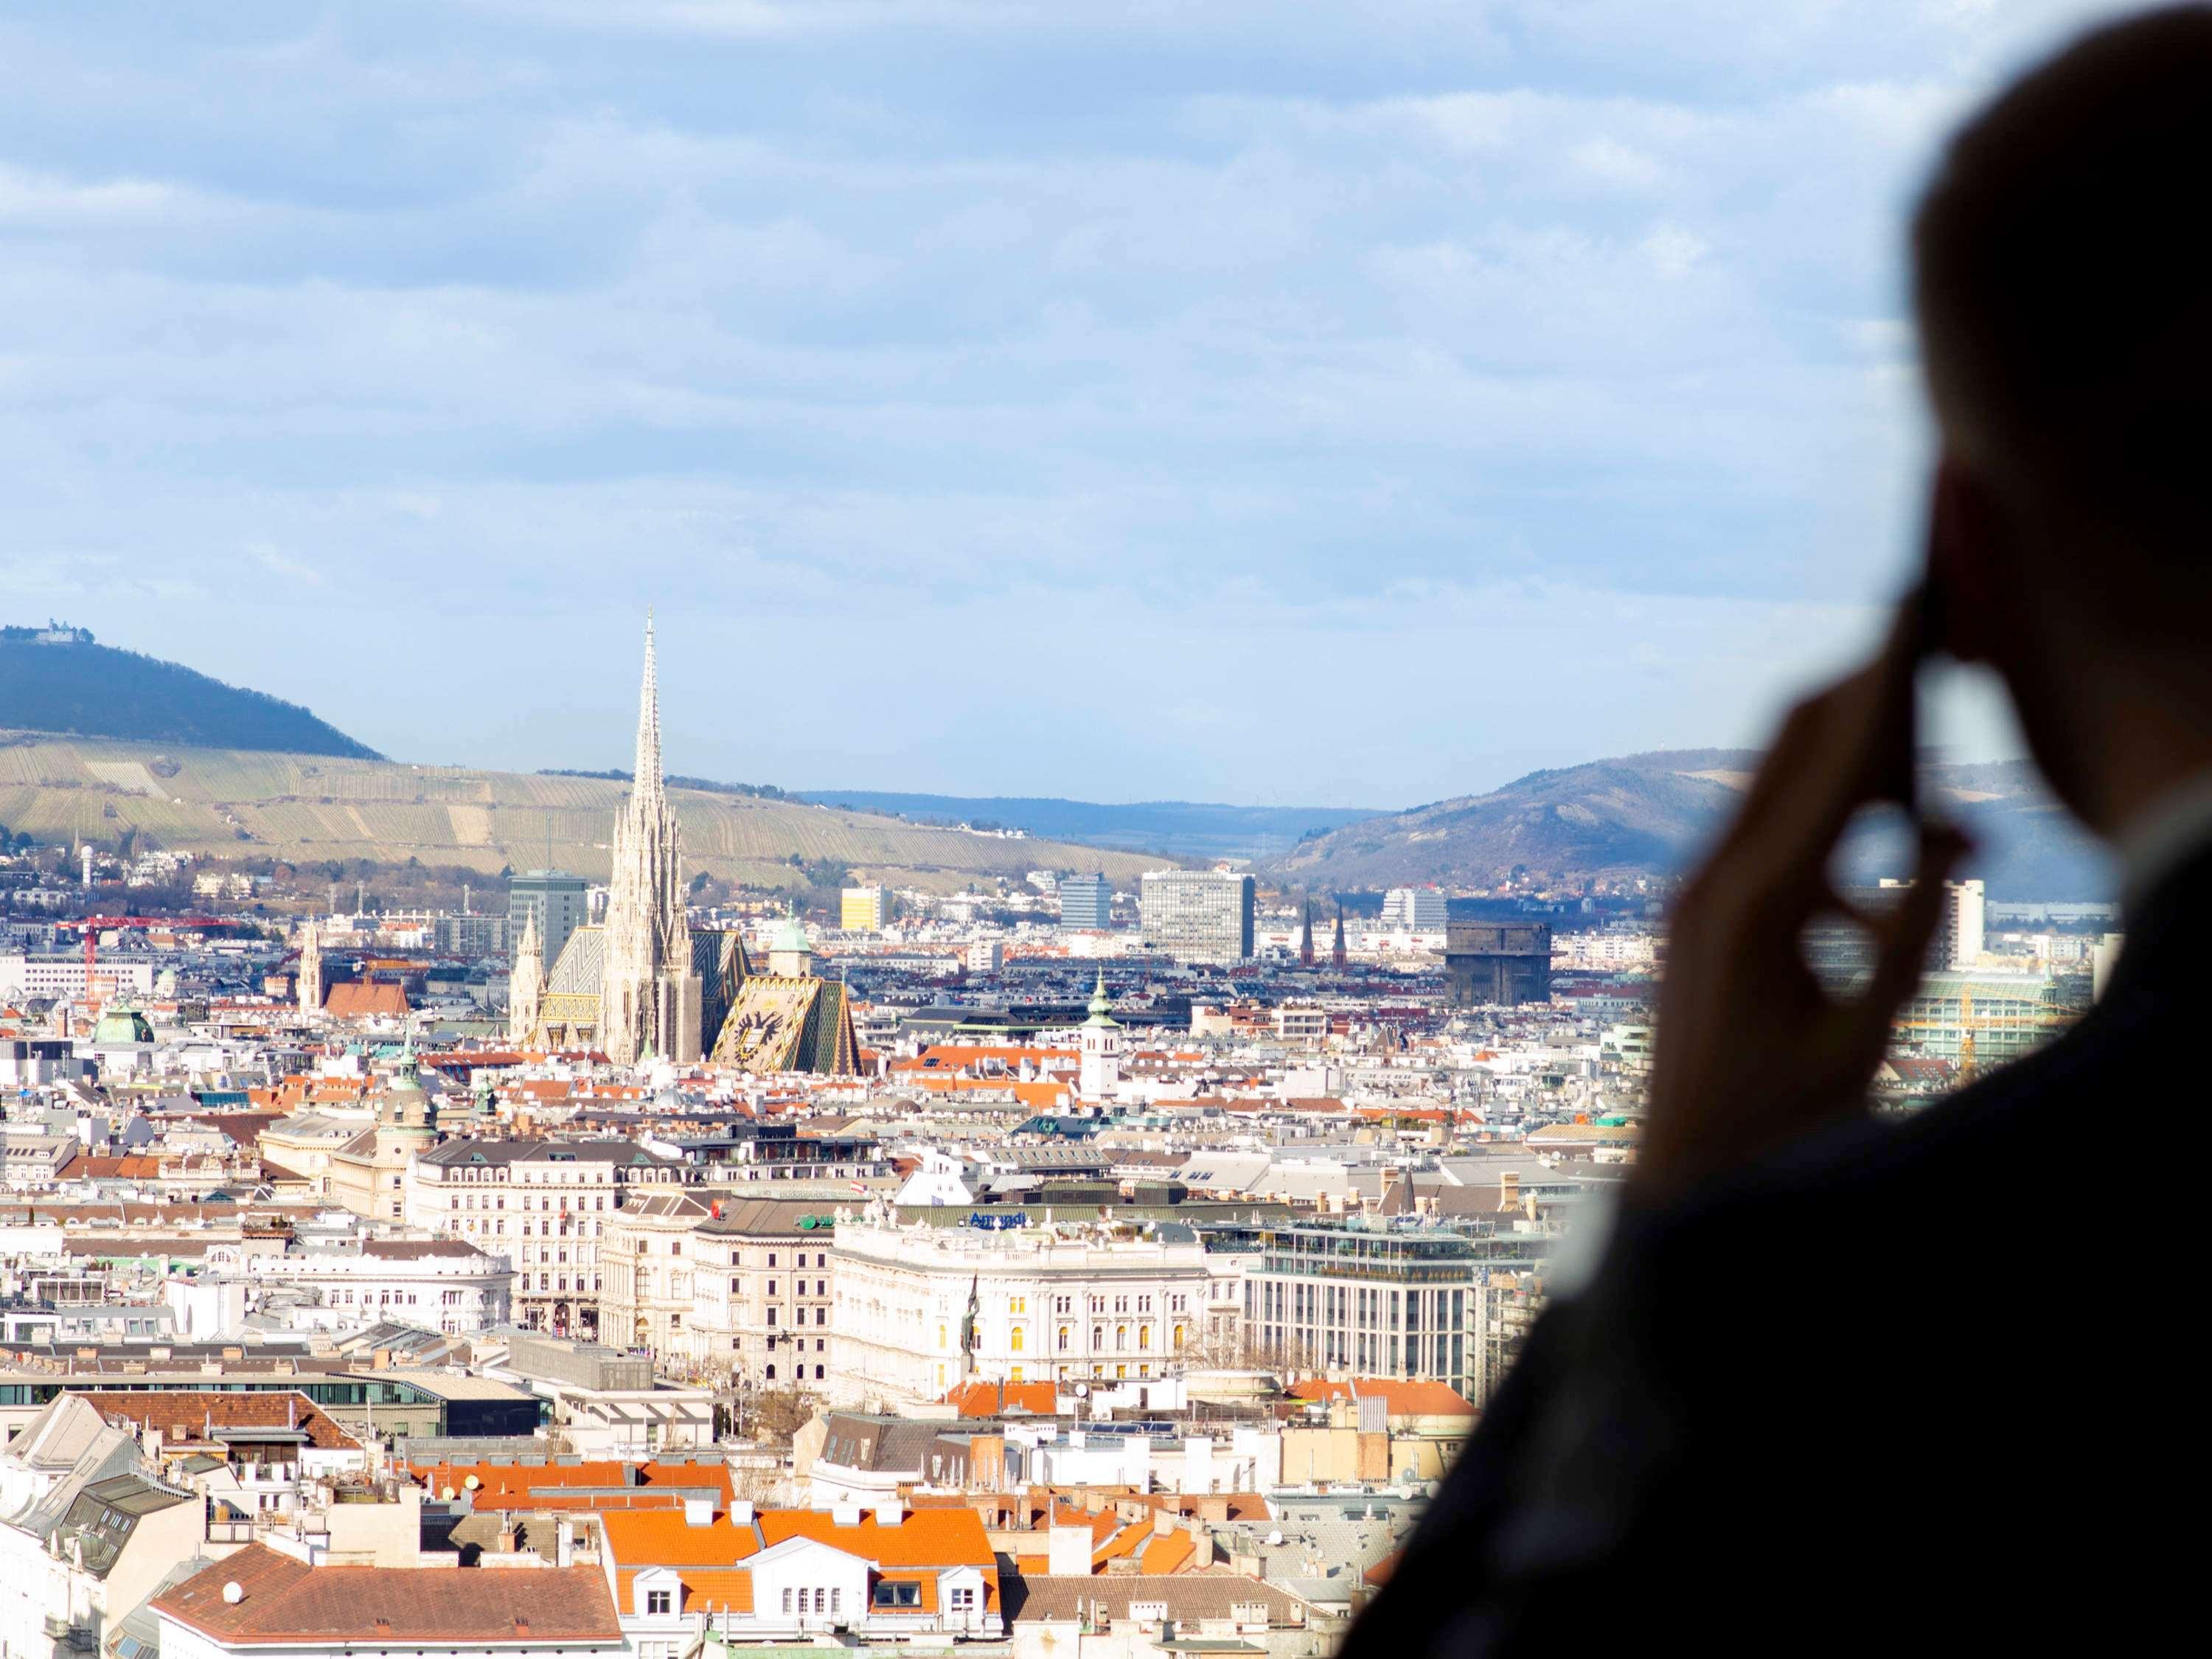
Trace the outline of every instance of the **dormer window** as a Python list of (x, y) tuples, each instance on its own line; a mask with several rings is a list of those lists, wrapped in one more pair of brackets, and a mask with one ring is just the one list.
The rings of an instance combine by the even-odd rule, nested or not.
[(665, 1615), (672, 1612), (672, 1592), (668, 1589), (651, 1589), (647, 1592), (645, 1610), (647, 1615)]

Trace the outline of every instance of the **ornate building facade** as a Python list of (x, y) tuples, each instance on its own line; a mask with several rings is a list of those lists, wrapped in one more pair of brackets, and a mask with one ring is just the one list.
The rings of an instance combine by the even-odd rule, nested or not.
[(510, 1041), (518, 1045), (526, 1044), (538, 1028), (545, 978), (541, 945), (534, 912), (526, 913), (523, 931), (515, 951), (510, 976), (508, 1012)]

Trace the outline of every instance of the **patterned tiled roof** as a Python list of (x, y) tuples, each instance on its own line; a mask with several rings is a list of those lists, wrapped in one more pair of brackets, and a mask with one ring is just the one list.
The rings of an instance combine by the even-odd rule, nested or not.
[[(350, 1566), (311, 1567), (257, 1543), (229, 1557), (155, 1598), (154, 1608), (226, 1646), (348, 1642), (375, 1646), (483, 1643), (543, 1644), (619, 1642), (622, 1635), (606, 1582), (597, 1567), (466, 1571)], [(225, 1586), (235, 1583), (242, 1594), (235, 1601), (225, 1599)]]

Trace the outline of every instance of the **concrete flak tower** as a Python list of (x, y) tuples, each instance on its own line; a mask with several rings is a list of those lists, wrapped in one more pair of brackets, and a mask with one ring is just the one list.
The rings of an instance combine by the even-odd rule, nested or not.
[(542, 946), (534, 909), (526, 912), (524, 929), (514, 954), (509, 984), (509, 1041), (518, 1047), (526, 1044), (538, 1024), (545, 980)]
[(685, 1064), (699, 1058), (702, 985), (692, 967), (690, 938), (683, 894), (679, 832), (665, 791), (662, 770), (653, 625), (648, 614), (633, 787), (615, 823), (601, 995), (600, 1046), (615, 1064), (629, 1065), (648, 1052)]

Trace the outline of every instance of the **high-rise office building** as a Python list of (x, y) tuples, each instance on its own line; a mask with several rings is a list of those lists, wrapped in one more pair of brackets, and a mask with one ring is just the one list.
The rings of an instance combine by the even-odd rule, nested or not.
[(845, 932), (879, 933), (885, 924), (887, 907), (886, 890), (879, 885), (844, 888), (842, 893), (840, 927)]
[(1947, 965), (1953, 969), (1971, 972), (1977, 968), (1985, 946), (1986, 896), (1984, 881), (1973, 879), (1946, 883), (1944, 910), (1940, 935), (1948, 958)]
[(1060, 906), (1060, 928), (1063, 931), (1107, 931), (1111, 926), (1112, 885), (1102, 874), (1068, 876), (1059, 882), (1057, 890)]
[(527, 922), (534, 921), (543, 960), (549, 964), (555, 963), (574, 931), (587, 923), (587, 898), (590, 884), (583, 877), (553, 869), (540, 869), (516, 874), (509, 884), (507, 941), (520, 942)]
[(1382, 916), (1383, 927), (1416, 932), (1442, 931), (1447, 925), (1447, 903), (1444, 894), (1432, 886), (1394, 888), (1386, 893)]
[(1175, 870), (1147, 872), (1141, 878), (1139, 908), (1145, 944), (1184, 962), (1234, 963), (1253, 956), (1255, 880), (1251, 875), (1227, 870), (1200, 871)]

